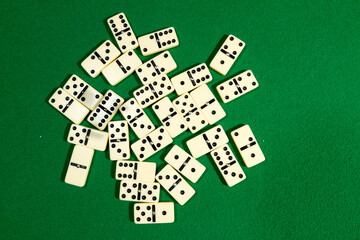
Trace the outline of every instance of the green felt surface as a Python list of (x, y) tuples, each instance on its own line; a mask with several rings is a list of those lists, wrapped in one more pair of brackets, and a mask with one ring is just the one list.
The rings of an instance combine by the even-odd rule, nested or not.
[[(356, 239), (360, 239), (359, 137), (360, 17), (360, 5), (359, 1), (173, 1), (111, 1), (31, 1), (7, 1), (2, 1), (0, 10), (1, 102), (0, 239)], [(246, 43), (245, 49), (226, 77), (211, 71), (214, 80), (208, 84), (214, 89), (217, 84), (243, 70), (252, 69), (260, 85), (258, 89), (228, 104), (221, 104), (229, 116), (219, 122), (227, 131), (242, 124), (250, 125), (266, 157), (264, 162), (252, 168), (245, 167), (238, 153), (236, 154), (247, 176), (245, 181), (231, 188), (224, 186), (208, 155), (198, 159), (208, 168), (198, 183), (192, 184), (197, 194), (184, 206), (175, 203), (176, 223), (160, 225), (136, 225), (131, 221), (132, 205), (116, 198), (116, 190), (119, 186), (113, 177), (114, 163), (109, 160), (107, 152), (96, 152), (86, 187), (78, 188), (64, 183), (63, 178), (73, 146), (65, 141), (70, 122), (46, 102), (56, 87), (62, 86), (69, 75), (75, 73), (101, 92), (111, 89), (127, 99), (141, 83), (133, 75), (115, 87), (110, 86), (101, 75), (93, 80), (81, 68), (79, 63), (101, 40), (110, 39), (114, 42), (105, 20), (118, 12), (125, 12), (137, 36), (169, 26), (175, 26), (181, 46), (170, 50), (179, 67), (168, 75), (173, 76), (192, 65), (207, 61), (224, 35), (234, 34)], [(164, 150), (148, 160), (156, 162), (159, 170), (163, 164)], [(176, 138), (175, 143), (185, 147), (184, 140), (192, 136), (188, 131)], [(151, 109), (146, 109), (155, 124), (160, 125)], [(171, 201), (170, 196), (162, 190), (161, 201)], [(115, 119), (122, 119), (118, 113)]]

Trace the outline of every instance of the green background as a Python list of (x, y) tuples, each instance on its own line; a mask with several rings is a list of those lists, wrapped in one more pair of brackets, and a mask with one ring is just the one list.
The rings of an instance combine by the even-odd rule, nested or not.
[[(1, 98), (0, 239), (240, 239), (360, 239), (359, 139), (360, 1), (254, 1), (135, 1), (92, 1), (59, 1), (52, 3), (45, 1), (2, 1), (0, 18)], [(258, 89), (228, 104), (222, 104), (228, 116), (219, 122), (227, 131), (242, 124), (250, 125), (266, 157), (266, 161), (252, 168), (246, 168), (238, 154), (238, 158), (247, 176), (245, 181), (231, 188), (224, 185), (208, 156), (198, 158), (208, 169), (197, 184), (192, 184), (197, 194), (184, 206), (175, 203), (176, 222), (172, 224), (154, 225), (135, 225), (131, 220), (132, 204), (116, 199), (116, 190), (119, 186), (112, 175), (115, 165), (109, 160), (106, 152), (96, 152), (86, 187), (79, 188), (63, 183), (63, 178), (73, 146), (65, 141), (70, 122), (46, 102), (57, 87), (62, 86), (70, 74), (77, 74), (101, 92), (111, 88), (127, 100), (140, 83), (134, 75), (114, 87), (108, 84), (102, 76), (92, 79), (81, 68), (79, 63), (101, 40), (110, 39), (115, 43), (105, 21), (119, 12), (125, 12), (137, 36), (170, 26), (175, 26), (181, 46), (170, 50), (179, 67), (168, 75), (174, 76), (190, 66), (207, 61), (224, 35), (233, 34), (246, 43), (245, 49), (226, 77), (212, 71), (214, 80), (208, 84), (213, 88), (222, 81), (244, 70), (252, 69), (260, 85)], [(161, 168), (165, 150), (150, 158)], [(176, 143), (184, 147), (183, 140), (192, 136), (189, 131), (174, 139)], [(159, 122), (150, 108), (147, 112), (158, 127)], [(166, 192), (161, 191), (161, 201), (172, 200)], [(153, 56), (141, 57), (145, 61)], [(115, 119), (122, 119), (118, 113)]]

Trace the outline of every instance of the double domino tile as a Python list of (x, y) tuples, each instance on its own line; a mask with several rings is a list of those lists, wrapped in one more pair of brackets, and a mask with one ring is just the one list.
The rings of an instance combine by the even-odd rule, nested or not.
[(169, 27), (171, 28), (167, 28), (139, 37), (138, 39), (140, 46), (141, 51), (144, 56), (146, 56), (165, 50), (175, 47), (179, 45), (179, 43), (174, 27)]
[(112, 160), (129, 159), (130, 157), (130, 149), (129, 144), (130, 146), (129, 138), (128, 123), (124, 120), (120, 121), (114, 121), (110, 122), (108, 126), (109, 136), (109, 145), (110, 159)]
[(113, 43), (108, 40), (103, 43), (93, 52), (81, 63), (81, 65), (84, 69), (90, 76), (94, 78), (98, 76), (103, 69), (113, 61), (121, 54), (120, 52)]
[(223, 75), (226, 75), (229, 70), (236, 60), (245, 46), (245, 43), (233, 35), (229, 35), (224, 42), (212, 60), (210, 64), (210, 67), (216, 71)]
[(247, 167), (251, 167), (260, 163), (264, 161), (265, 160), (265, 156), (264, 156), (258, 143), (255, 138), (255, 137), (250, 128), (247, 124), (231, 132), (231, 135), (237, 148), (239, 151)]
[(168, 73), (173, 70), (178, 66), (172, 57), (169, 51), (166, 51), (144, 63), (136, 69), (136, 72), (139, 78), (144, 85), (149, 83), (151, 82), (160, 76)]

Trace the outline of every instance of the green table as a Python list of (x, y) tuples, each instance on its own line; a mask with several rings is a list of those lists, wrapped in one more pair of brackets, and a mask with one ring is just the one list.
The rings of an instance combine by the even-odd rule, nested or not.
[[(3, 1), (1, 9), (1, 126), (0, 239), (356, 239), (360, 238), (359, 138), (360, 40), (360, 5), (359, 1), (231, 1), (59, 1), (55, 3), (44, 1)], [(56, 87), (62, 86), (70, 74), (77, 74), (102, 93), (111, 88), (127, 100), (135, 89), (141, 85), (134, 75), (114, 87), (110, 86), (102, 76), (92, 79), (80, 68), (80, 62), (97, 44), (106, 39), (114, 41), (105, 20), (118, 12), (125, 12), (135, 32), (139, 36), (169, 26), (175, 26), (181, 46), (170, 50), (179, 67), (168, 75), (174, 76), (194, 64), (206, 62), (224, 35), (234, 34), (246, 43), (245, 49), (226, 77), (211, 71), (214, 79), (209, 85), (218, 97), (214, 86), (243, 70), (252, 69), (261, 87), (229, 104), (221, 104), (229, 116), (219, 122), (228, 132), (235, 127), (245, 123), (250, 125), (266, 157), (264, 162), (252, 168), (246, 168), (238, 153), (236, 154), (247, 176), (245, 181), (231, 188), (223, 184), (208, 155), (198, 159), (208, 169), (197, 184), (192, 184), (197, 194), (184, 206), (175, 203), (176, 222), (172, 224), (154, 225), (135, 225), (131, 220), (133, 204), (117, 200), (116, 193), (119, 185), (112, 176), (116, 164), (108, 159), (108, 153), (96, 151), (86, 187), (78, 188), (64, 183), (63, 179), (73, 147), (65, 141), (70, 122), (46, 102)], [(164, 164), (163, 157), (166, 151), (161, 151), (149, 160), (156, 162), (159, 170)], [(194, 135), (188, 132), (173, 141), (184, 148), (185, 140)], [(145, 109), (155, 124), (160, 124), (151, 109)], [(162, 189), (160, 201), (171, 201), (170, 196)], [(122, 119), (118, 113), (114, 120)], [(90, 126), (86, 121), (82, 125)], [(131, 139), (136, 139), (132, 132)]]

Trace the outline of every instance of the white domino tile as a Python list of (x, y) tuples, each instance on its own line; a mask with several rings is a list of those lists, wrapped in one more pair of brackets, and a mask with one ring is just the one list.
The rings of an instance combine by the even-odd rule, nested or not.
[(210, 67), (219, 73), (223, 75), (226, 75), (238, 57), (245, 46), (245, 43), (233, 35), (229, 35), (224, 42), (212, 60), (210, 64)]
[(127, 77), (134, 72), (136, 68), (140, 66), (143, 63), (133, 50), (129, 50), (129, 51), (125, 53), (116, 59), (105, 68), (103, 69), (102, 73), (106, 79), (110, 84), (114, 86), (116, 85)]
[(172, 57), (169, 51), (165, 51), (144, 63), (136, 69), (136, 72), (139, 78), (144, 85), (148, 84), (160, 76), (166, 74), (175, 69), (176, 69), (177, 65), (173, 58)]
[(159, 201), (160, 189), (160, 183), (139, 182), (123, 180), (122, 182), (121, 180), (119, 195), (119, 199), (124, 201), (143, 202), (157, 202)]
[(148, 182), (152, 183), (155, 179), (156, 163), (152, 162), (144, 162), (132, 161), (124, 160), (121, 160), (117, 161), (115, 178), (118, 180), (125, 180), (141, 182)]
[(129, 159), (130, 157), (130, 144), (129, 140), (128, 123), (124, 120), (120, 120), (122, 121), (115, 121), (109, 122), (108, 128), (109, 134), (109, 147), (110, 159), (112, 160)]
[(140, 139), (131, 145), (131, 148), (134, 153), (139, 161), (143, 161), (159, 151), (173, 142), (173, 140), (167, 131), (163, 126), (161, 126), (150, 133), (144, 137)]
[(137, 48), (139, 45), (137, 39), (135, 35), (125, 14), (124, 13), (120, 13), (111, 17), (107, 20), (109, 27), (111, 30), (115, 39), (122, 53), (123, 52), (124, 53), (130, 50)]
[(49, 100), (49, 104), (51, 105), (66, 117), (73, 122), (77, 124), (79, 124), (82, 122), (89, 112), (89, 109), (88, 109), (69, 94), (64, 90), (62, 88), (58, 88), (55, 92), (50, 98)]
[(174, 210), (174, 203), (172, 202), (161, 202), (157, 203), (136, 203), (134, 206), (134, 220), (135, 224), (153, 224), (168, 223), (172, 223), (175, 221)]
[(167, 192), (181, 205), (183, 205), (195, 194), (195, 190), (187, 183), (175, 169), (168, 164), (156, 175), (156, 179)]
[(215, 97), (212, 92), (206, 84), (203, 85), (190, 92), (191, 97), (192, 97), (209, 124), (213, 124), (215, 123), (226, 116), (226, 114), (220, 104)]
[(174, 91), (174, 88), (170, 80), (167, 75), (163, 75), (152, 82), (135, 90), (133, 94), (137, 101), (143, 109), (149, 106), (167, 95)]
[(186, 125), (185, 121), (176, 110), (174, 106), (168, 97), (164, 98), (153, 105), (152, 108), (155, 113), (160, 120), (163, 125), (169, 133), (172, 138), (174, 138), (182, 133), (188, 129), (187, 125)]
[(92, 160), (94, 152), (94, 149), (92, 149), (78, 145), (75, 145), (69, 164), (65, 178), (65, 182), (69, 184), (74, 185), (79, 187), (83, 187), (85, 185), (88, 175)]
[(174, 145), (173, 147), (168, 153), (165, 157), (164, 160), (168, 163), (179, 172), (188, 179), (193, 182), (196, 183), (202, 175), (206, 169), (207, 168), (177, 145)]
[(113, 43), (108, 40), (107, 40), (103, 43), (93, 52), (86, 58), (82, 61), (81, 65), (84, 69), (90, 76), (94, 78), (98, 76), (104, 68), (117, 58), (121, 53), (120, 52)]
[(63, 88), (66, 91), (75, 98), (86, 107), (90, 109), (91, 110), (93, 110), (100, 101), (103, 96), (103, 95), (75, 74), (73, 74), (68, 80), (65, 84)]
[(251, 70), (248, 70), (220, 84), (216, 88), (221, 98), (224, 103), (227, 103), (253, 90), (259, 86), (259, 85), (256, 79)]
[(225, 132), (222, 127), (223, 126), (217, 125), (203, 133), (196, 136), (186, 142), (187, 146), (191, 153), (194, 158), (196, 158), (200, 157), (221, 146), (227, 143), (229, 140)]
[(101, 131), (78, 125), (72, 124), (70, 128), (70, 129), (67, 140), (70, 143), (80, 145), (93, 149), (100, 151), (105, 151), (108, 141), (108, 133), (106, 132)]
[(142, 36), (138, 38), (138, 40), (142, 54), (146, 56), (162, 51), (175, 47), (179, 45), (179, 42), (174, 28), (173, 27), (169, 27), (164, 29), (147, 34)]
[(261, 150), (260, 146), (256, 140), (254, 135), (248, 125), (245, 125), (231, 132), (231, 135), (237, 148), (239, 151), (244, 162), (247, 167), (251, 167), (256, 165), (264, 161), (265, 157)]
[(228, 144), (226, 144), (216, 149), (211, 152), (211, 156), (222, 175), (228, 186), (233, 186), (242, 181), (246, 179), (246, 176), (241, 167), (230, 148), (229, 148)]
[(192, 133), (196, 133), (207, 125), (208, 125), (208, 123), (204, 116), (197, 106), (195, 102), (192, 98), (188, 93), (185, 93), (174, 100), (173, 103), (177, 111), (183, 119)]
[(155, 127), (149, 118), (134, 98), (132, 98), (127, 101), (120, 107), (120, 111), (121, 113), (128, 123), (137, 136), (137, 137), (141, 138), (148, 134), (155, 129)]
[(108, 90), (100, 102), (96, 107), (91, 113), (87, 119), (89, 123), (90, 123), (94, 126), (100, 130), (101, 130), (105, 129), (107, 125), (112, 119), (124, 101), (125, 100), (111, 90)]
[(183, 94), (211, 81), (212, 79), (212, 75), (211, 75), (209, 70), (205, 63), (202, 63), (186, 71), (179, 74), (172, 78), (171, 77), (171, 82), (173, 83), (176, 93), (179, 95)]

